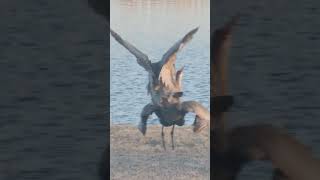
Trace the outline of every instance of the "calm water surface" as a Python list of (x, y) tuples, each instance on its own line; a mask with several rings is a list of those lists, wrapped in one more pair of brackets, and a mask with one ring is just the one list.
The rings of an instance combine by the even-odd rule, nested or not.
[(1, 36), (0, 41), (0, 80), (1, 84), (0, 93), (0, 180), (93, 180), (98, 179), (97, 170), (97, 165), (107, 142), (107, 120), (104, 112), (107, 107), (106, 101), (107, 97), (105, 48), (107, 43), (105, 21), (93, 13), (85, 0), (55, 1), (41, 1), (35, 0), (25, 1), (12, 0), (8, 1), (0, 1), (1, 18), (0, 25)]
[[(239, 24), (235, 30), (229, 70), (231, 91), (234, 96), (236, 101), (234, 106), (228, 116), (228, 122), (230, 126), (260, 123), (268, 123), (287, 128), (290, 133), (306, 144), (312, 147), (314, 153), (318, 158), (320, 154), (320, 53), (319, 49), (320, 45), (320, 1), (312, 0), (303, 1), (303, 2), (283, 0), (278, 1), (274, 0), (239, 1), (233, 0), (224, 0), (222, 1), (215, 1), (211, 9), (213, 15), (212, 28), (216, 28), (220, 26), (236, 13), (241, 13), (241, 18)], [(271, 172), (271, 168), (270, 164), (262, 163), (254, 163), (247, 166), (241, 175), (241, 179), (245, 180), (266, 179), (270, 179)]]
[[(163, 54), (177, 41), (193, 28), (200, 26), (199, 30), (195, 35), (193, 39), (178, 55), (176, 64), (178, 69), (185, 65), (183, 84), (185, 96), (183, 100), (197, 100), (209, 108), (210, 70), (209, 65), (210, 52), (209, 54), (210, 42), (209, 36), (210, 28), (210, 7), (209, 0), (191, 0), (183, 1), (179, 0), (163, 1), (126, 1), (111, 1), (111, 27), (125, 39), (133, 44), (139, 49), (148, 55), (153, 62), (160, 60)], [(112, 123), (128, 123), (137, 124), (140, 119), (140, 114), (143, 107), (152, 100), (147, 94), (146, 86), (148, 81), (147, 76), (147, 72), (137, 64), (136, 58), (111, 37), (110, 42), (110, 53), (111, 61), (110, 65), (111, 73), (110, 107)], [(194, 116), (190, 114), (185, 118), (188, 124), (193, 122)], [(158, 123), (154, 114), (150, 121), (152, 123)]]

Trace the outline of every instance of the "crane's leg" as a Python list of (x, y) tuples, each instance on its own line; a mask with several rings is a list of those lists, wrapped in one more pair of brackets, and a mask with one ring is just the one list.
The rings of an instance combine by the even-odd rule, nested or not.
[(164, 138), (164, 134), (163, 129), (164, 131), (164, 126), (162, 126), (162, 132), (161, 133), (163, 146), (164, 150), (166, 150), (165, 142)]
[(173, 137), (174, 133), (174, 129), (175, 125), (173, 125), (171, 133), (171, 136), (172, 148), (174, 151), (174, 138)]

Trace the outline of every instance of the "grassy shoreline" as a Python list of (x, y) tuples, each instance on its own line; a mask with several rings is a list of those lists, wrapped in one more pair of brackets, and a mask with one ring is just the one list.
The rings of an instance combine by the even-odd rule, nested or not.
[(196, 180), (209, 179), (210, 171), (210, 136), (208, 128), (197, 134), (193, 133), (192, 126), (175, 127), (175, 150), (171, 149), (170, 127), (165, 128), (165, 138), (167, 150), (164, 150), (162, 146), (161, 135), (161, 125), (149, 125), (147, 131), (146, 137), (144, 137), (134, 125), (122, 124), (120, 125), (111, 125), (110, 139), (111, 143), (110, 151), (111, 169), (111, 179), (115, 180), (126, 179), (192, 179)]

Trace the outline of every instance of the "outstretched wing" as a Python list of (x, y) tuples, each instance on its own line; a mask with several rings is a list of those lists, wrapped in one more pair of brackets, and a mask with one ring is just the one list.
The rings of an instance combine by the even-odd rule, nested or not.
[(198, 31), (198, 27), (189, 32), (180, 40), (173, 45), (163, 56), (160, 62), (159, 61), (161, 69), (161, 70), (159, 74), (159, 80), (165, 85), (169, 88), (173, 88), (174, 87), (175, 79), (175, 72), (176, 74), (175, 67), (176, 53), (180, 51), (192, 38), (194, 34)]
[(117, 41), (123, 46), (131, 53), (137, 58), (137, 60), (138, 64), (142, 66), (145, 70), (151, 73), (153, 73), (152, 69), (151, 62), (146, 54), (143, 53), (131, 44), (120, 37), (120, 35), (119, 35), (110, 28), (110, 32), (111, 34), (115, 39)]
[(231, 33), (234, 26), (238, 20), (240, 16), (234, 16), (231, 21), (224, 25), (222, 28), (215, 30), (212, 39), (213, 44), (212, 48), (213, 52), (212, 51), (213, 57), (213, 63), (211, 63), (211, 69), (213, 69), (213, 73), (211, 75), (214, 77), (210, 77), (213, 79), (213, 86), (212, 90), (214, 90), (213, 95), (216, 95), (217, 87), (217, 80), (218, 76), (219, 76), (221, 84), (220, 86), (222, 95), (226, 94), (226, 88), (227, 90), (226, 84), (227, 78), (226, 69), (230, 46), (231, 46)]
[(195, 101), (186, 101), (181, 104), (181, 110), (182, 110), (187, 113), (188, 112), (192, 112), (196, 114), (194, 125), (194, 132), (199, 132), (210, 124), (210, 112), (204, 106), (199, 103)]
[(147, 127), (147, 121), (149, 117), (152, 113), (156, 111), (157, 108), (158, 107), (150, 103), (146, 105), (145, 105), (141, 113), (141, 120), (138, 126), (138, 128), (143, 135), (145, 135)]
[(192, 39), (193, 35), (197, 32), (199, 27), (195, 28), (189, 32), (180, 40), (173, 45), (163, 56), (161, 60), (162, 65), (164, 65), (169, 59), (170, 61), (170, 57), (174, 55), (180, 50)]

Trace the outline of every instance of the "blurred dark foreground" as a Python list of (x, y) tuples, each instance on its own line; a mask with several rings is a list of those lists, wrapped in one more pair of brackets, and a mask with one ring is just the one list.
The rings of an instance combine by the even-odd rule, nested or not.
[(106, 31), (105, 20), (97, 16), (88, 6), (86, 1), (73, 0), (69, 1), (43, 1), (33, 0), (27, 1), (5, 0), (0, 2), (1, 19), (0, 24), (1, 37), (0, 42), (0, 81), (2, 85), (0, 89), (1, 98), (0, 107), (0, 179), (41, 179), (53, 180), (66, 179), (70, 180), (75, 179), (98, 179), (97, 166), (106, 144), (107, 130), (107, 117), (105, 113), (108, 108), (107, 97), (108, 92), (106, 64), (108, 38)]

